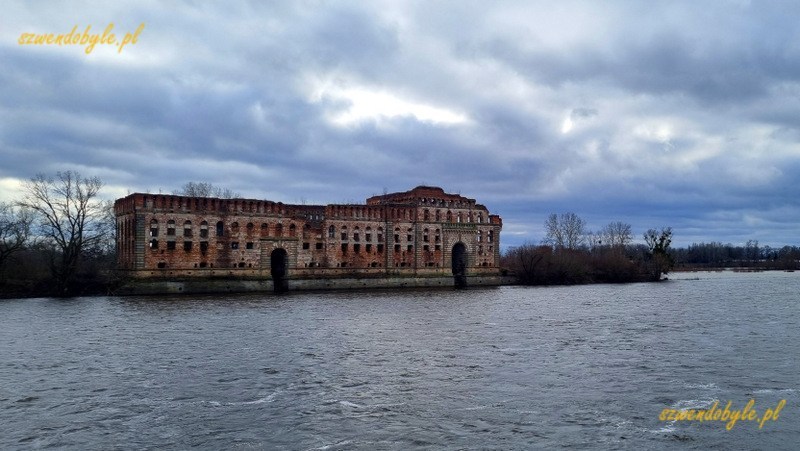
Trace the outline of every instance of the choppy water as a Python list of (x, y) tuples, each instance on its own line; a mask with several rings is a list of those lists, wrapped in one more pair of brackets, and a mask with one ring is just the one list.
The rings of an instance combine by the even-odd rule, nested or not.
[[(0, 449), (119, 449), (414, 449), (519, 449), (568, 447), (614, 449), (710, 448), (793, 449), (800, 443), (800, 345), (799, 273), (726, 273), (689, 273), (663, 284), (647, 284), (423, 291), (387, 291), (189, 298), (83, 298), (71, 300), (36, 299), (0, 301)], [(786, 398), (787, 403), (776, 422), (740, 422), (727, 432), (723, 422), (694, 423), (658, 420), (663, 408), (709, 408), (715, 400), (740, 409), (752, 398), (759, 414)]]

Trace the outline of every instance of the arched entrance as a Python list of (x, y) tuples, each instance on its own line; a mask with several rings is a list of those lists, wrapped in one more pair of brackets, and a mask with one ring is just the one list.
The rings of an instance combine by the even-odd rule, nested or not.
[(458, 242), (453, 246), (452, 251), (451, 266), (454, 279), (455, 288), (464, 288), (467, 286), (466, 271), (468, 263), (468, 259), (466, 246), (462, 242)]
[(273, 280), (274, 292), (277, 293), (282, 293), (288, 291), (288, 282), (287, 278), (288, 268), (288, 254), (286, 250), (282, 248), (279, 248), (272, 251), (270, 258), (271, 274)]

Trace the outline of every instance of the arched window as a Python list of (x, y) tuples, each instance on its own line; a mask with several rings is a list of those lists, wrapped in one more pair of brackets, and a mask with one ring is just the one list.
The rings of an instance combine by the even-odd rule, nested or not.
[(328, 238), (335, 238), (335, 227), (332, 225), (330, 225), (328, 229)]
[(487, 242), (492, 243), (494, 238), (494, 234), (493, 231), (489, 231), (488, 234)]
[(344, 241), (348, 240), (347, 228), (346, 226), (342, 226), (341, 229), (341, 240)]
[(150, 223), (150, 236), (153, 237), (157, 237), (158, 235), (158, 231), (159, 225), (158, 227), (158, 222), (156, 219), (152, 219)]
[(292, 237), (296, 236), (296, 227), (294, 223), (291, 223), (289, 227), (289, 236)]
[(230, 227), (231, 228), (231, 232), (235, 234), (239, 232), (239, 226), (238, 222), (233, 222)]
[(481, 230), (479, 230), (477, 234), (477, 242), (482, 242), (483, 235)]
[(269, 227), (267, 223), (262, 223), (260, 229), (260, 233), (261, 237), (267, 237), (269, 233)]
[(275, 229), (276, 233), (275, 234), (276, 236), (281, 237), (283, 234), (283, 227), (282, 223), (277, 223)]
[(446, 222), (452, 222), (453, 218), (452, 213), (449, 209), (446, 214)]
[(203, 238), (207, 238), (208, 236), (208, 222), (206, 221), (202, 221), (200, 225), (200, 237)]
[(191, 237), (192, 235), (192, 225), (191, 221), (188, 220), (184, 222), (184, 227), (183, 236), (186, 237)]
[[(251, 222), (250, 222), (246, 225), (247, 233), (250, 234), (253, 232), (254, 228), (254, 224)], [(252, 202), (251, 205), (252, 207)]]
[(173, 220), (169, 220), (167, 224), (167, 235), (175, 235), (175, 221)]
[(224, 236), (224, 225), (222, 221), (218, 221), (216, 225), (216, 236), (220, 237)]

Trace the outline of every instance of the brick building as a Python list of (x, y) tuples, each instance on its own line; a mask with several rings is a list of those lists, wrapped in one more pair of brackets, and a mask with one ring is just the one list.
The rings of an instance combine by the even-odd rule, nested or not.
[(365, 204), (339, 205), (293, 205), (262, 200), (206, 198), (136, 193), (115, 201), (118, 233), (118, 267), (137, 277), (198, 277), (221, 276), (271, 278), (276, 282), (294, 278), (339, 277), (455, 275), (457, 285), (466, 275), (497, 274), (499, 263), (499, 236), (503, 221), (473, 199), (446, 193), (439, 187), (419, 186), (409, 191), (370, 197)]

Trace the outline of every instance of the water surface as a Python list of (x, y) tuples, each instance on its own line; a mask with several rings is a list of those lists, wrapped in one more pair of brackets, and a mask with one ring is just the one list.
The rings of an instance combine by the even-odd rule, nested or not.
[[(793, 449), (800, 440), (800, 400), (798, 396), (800, 312), (797, 301), (800, 273), (682, 273), (667, 283), (557, 287), (508, 287), (466, 290), (337, 292), (195, 297), (120, 297), (0, 300), (0, 449), (184, 449), (192, 446), (204, 449), (517, 449), (569, 447), (615, 449), (710, 448)], [(716, 401), (740, 409), (752, 398), (759, 414), (786, 398), (787, 403), (778, 420), (766, 423), (760, 431), (756, 422), (739, 422), (728, 432), (722, 422), (695, 423), (658, 420), (662, 409), (709, 408)]]

